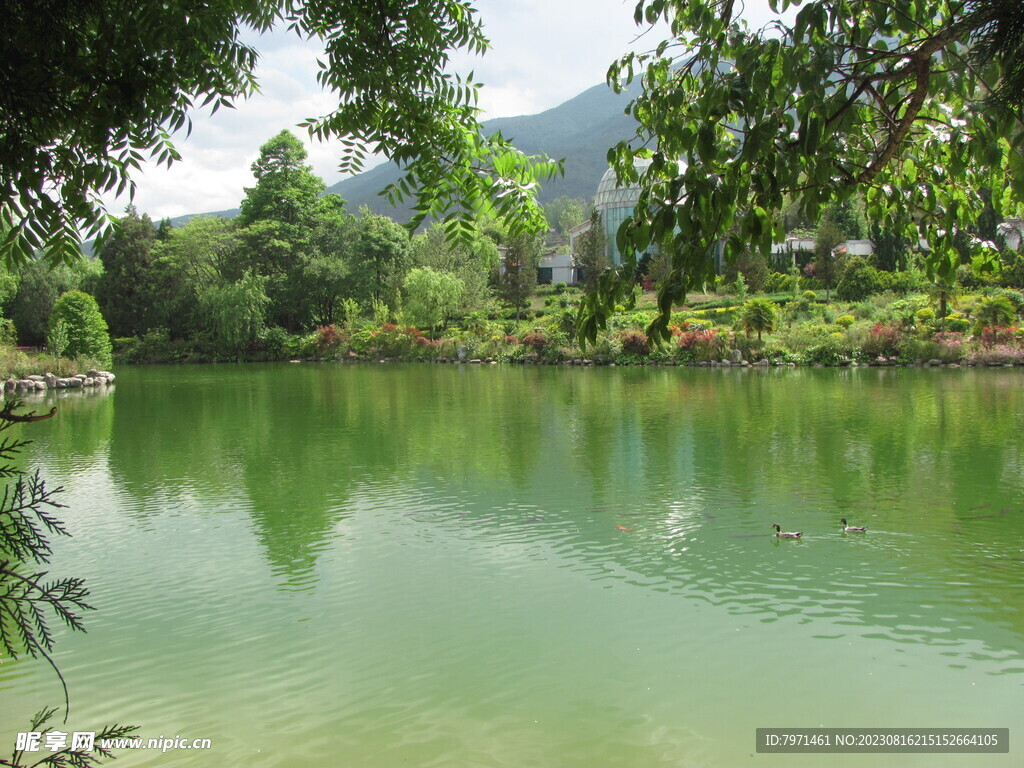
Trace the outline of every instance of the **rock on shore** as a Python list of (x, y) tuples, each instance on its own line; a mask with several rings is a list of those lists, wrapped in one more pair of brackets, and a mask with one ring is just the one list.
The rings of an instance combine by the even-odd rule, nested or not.
[(21, 379), (9, 377), (2, 380), (4, 392), (22, 392), (52, 389), (65, 389), (104, 386), (108, 386), (114, 383), (115, 375), (110, 372), (92, 369), (84, 374), (77, 374), (71, 377), (58, 377), (51, 373), (45, 373), (41, 375), (29, 375)]

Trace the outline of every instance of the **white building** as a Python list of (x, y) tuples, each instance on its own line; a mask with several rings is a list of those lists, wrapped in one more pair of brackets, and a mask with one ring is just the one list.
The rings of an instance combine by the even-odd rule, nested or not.
[(1008, 219), (998, 225), (998, 231), (1002, 237), (1006, 247), (1009, 250), (1016, 251), (1021, 250), (1022, 244), (1024, 244), (1024, 220), (1020, 219)]
[[(797, 263), (797, 253), (813, 253), (815, 249), (815, 238), (813, 237), (790, 234), (782, 242), (773, 244), (772, 251), (773, 259), (777, 265), (784, 266)], [(866, 257), (874, 254), (874, 247), (871, 240), (847, 240), (837, 246), (832, 252), (837, 256), (849, 255)]]
[[(549, 248), (542, 254), (537, 267), (537, 284), (542, 285), (553, 284), (561, 282), (571, 284), (577, 281), (576, 269), (572, 262), (571, 253), (558, 253), (556, 248)], [(499, 274), (506, 274), (505, 261), (507, 246), (499, 246)]]
[(544, 252), (537, 269), (538, 273), (537, 282), (542, 285), (547, 284), (563, 283), (570, 284), (576, 282), (576, 269), (572, 261), (572, 257), (569, 252), (559, 253), (553, 248)]

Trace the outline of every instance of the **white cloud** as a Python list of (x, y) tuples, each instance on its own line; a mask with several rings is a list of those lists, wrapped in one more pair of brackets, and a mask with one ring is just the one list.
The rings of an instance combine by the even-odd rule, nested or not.
[[(304, 130), (296, 127), (302, 120), (327, 114), (336, 105), (330, 94), (323, 92), (316, 80), (318, 46), (284, 30), (251, 40), (262, 54), (258, 72), (262, 93), (210, 117), (208, 110), (193, 115), (193, 134), (187, 140), (182, 132), (175, 140), (183, 159), (168, 169), (150, 165), (137, 178), (136, 208), (155, 219), (238, 207), (245, 187), (253, 183), (250, 168), (265, 140), (287, 128), (306, 143), (312, 167), (329, 185), (341, 180), (336, 166), (340, 155), (338, 143), (311, 143)], [(479, 98), (485, 118), (531, 114), (549, 109), (604, 80), (609, 63), (628, 50), (648, 50), (666, 34), (661, 28), (637, 39), (638, 30), (632, 22), (634, 0), (480, 0), (479, 11), (493, 48), (483, 57), (455, 56), (452, 69), (464, 75), (473, 69), (476, 80), (485, 83)], [(746, 16), (759, 26), (768, 20), (767, 0), (747, 0)], [(109, 211), (118, 215), (128, 201), (106, 197)]]

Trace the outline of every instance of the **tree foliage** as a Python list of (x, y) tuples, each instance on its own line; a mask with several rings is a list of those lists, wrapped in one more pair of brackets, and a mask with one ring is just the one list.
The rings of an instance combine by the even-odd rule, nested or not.
[[(627, 55), (610, 67), (609, 81), (617, 90), (638, 75), (644, 88), (627, 109), (641, 124), (632, 143), (621, 142), (610, 154), (621, 183), (637, 180), (633, 157), (652, 157), (634, 214), (619, 231), (620, 249), (627, 257), (617, 280), (608, 280), (583, 332), (593, 338), (604, 312), (628, 291), (628, 279), (637, 256), (668, 234), (676, 241), (673, 277), (659, 286), (660, 314), (648, 330), (655, 339), (667, 339), (670, 307), (712, 274), (711, 248), (722, 241), (728, 260), (749, 246), (766, 253), (783, 232), (776, 213), (791, 199), (801, 214), (814, 221), (825, 205), (842, 205), (861, 194), (869, 217), (887, 226), (899, 226), (912, 242), (923, 236), (930, 244), (929, 270), (947, 276), (958, 266), (950, 258), (953, 237), (978, 218), (984, 206), (984, 190), (998, 190), (991, 203), (996, 214), (1005, 217), (1019, 211), (1024, 189), (1020, 104), (1004, 86), (1020, 78), (1022, 4), (1016, 2), (898, 0), (886, 3), (855, 0), (770, 1), (774, 9), (798, 8), (792, 24), (779, 19), (763, 30), (753, 30), (737, 16), (740, 4), (727, 0), (641, 0), (636, 7), (637, 23), (668, 22), (672, 36), (647, 53)], [(1002, 96), (1004, 108), (987, 108), (993, 96)], [(980, 241), (973, 243), (980, 257), (991, 258)]]
[(308, 154), (300, 141), (289, 130), (283, 130), (261, 146), (259, 158), (250, 166), (257, 183), (254, 187), (245, 189), (246, 195), (241, 204), (238, 224), (244, 227), (258, 220), (271, 220), (297, 227), (309, 227), (316, 212), (320, 196), (324, 193), (326, 186), (322, 179), (314, 174), (311, 166), (306, 163)]
[(841, 278), (836, 288), (836, 297), (842, 301), (853, 302), (863, 301), (872, 295), (882, 292), (885, 288), (881, 274), (863, 258), (858, 256), (848, 257), (844, 267)]
[(408, 234), (403, 228), (388, 217), (370, 213), (365, 207), (360, 213), (357, 232), (351, 257), (352, 269), (352, 296), (366, 306), (376, 302), (382, 302), (392, 309), (396, 308), (400, 287), (411, 258), (411, 246)]
[(844, 240), (844, 233), (840, 226), (827, 216), (818, 229), (815, 240), (815, 276), (823, 281), (826, 292), (826, 300), (830, 300), (830, 289), (837, 276), (838, 271), (838, 260), (835, 250)]
[(56, 302), (50, 315), (49, 326), (52, 332), (58, 323), (64, 323), (67, 338), (65, 352), (70, 357), (90, 357), (96, 360), (100, 365), (109, 366), (112, 360), (112, 347), (107, 324), (102, 315), (95, 299), (89, 294), (73, 289), (61, 295)]
[(497, 274), (499, 262), (499, 253), (497, 245), (491, 237), (478, 230), (468, 243), (452, 243), (445, 235), (443, 227), (435, 224), (422, 234), (414, 237), (412, 243), (412, 264), (450, 274), (457, 278), (463, 285), (460, 301), (459, 312), (466, 313), (485, 310), (491, 299), (490, 283)]
[(757, 334), (757, 341), (761, 341), (762, 333), (771, 333), (777, 328), (777, 314), (775, 305), (769, 299), (758, 297), (747, 300), (741, 309), (740, 321), (744, 330), (748, 335), (753, 332)]
[(499, 135), (485, 136), (478, 121), (477, 83), (446, 71), (453, 51), (483, 52), (488, 46), (475, 11), (467, 0), (426, 0), (414, 3), (366, 3), (351, 0), (329, 3), (302, 3), (290, 0), (218, 0), (204, 4), (185, 0), (126, 4), (112, 0), (80, 2), (3, 0), (0, 10), (5, 26), (0, 55), (5, 64), (0, 73), (0, 226), (6, 225), (0, 255), (9, 262), (26, 260), (38, 249), (55, 262), (76, 257), (80, 229), (90, 238), (106, 231), (100, 194), (133, 188), (132, 175), (148, 155), (167, 165), (179, 157), (170, 135), (189, 123), (188, 110), (203, 106), (222, 107), (255, 90), (256, 49), (240, 41), (243, 28), (267, 31), (275, 22), (286, 23), (300, 35), (324, 42), (319, 79), (339, 99), (337, 110), (303, 123), (315, 137), (342, 139), (344, 170), (360, 171), (368, 146), (399, 164), (406, 174), (387, 190), (392, 200), (415, 197), (416, 224), (428, 215), (448, 223), (452, 235), (464, 234), (473, 215), (494, 206), (517, 227), (540, 231), (544, 225), (543, 213), (533, 199), (536, 181), (556, 175), (560, 167), (544, 158), (527, 158)]
[(137, 335), (147, 328), (145, 316), (148, 308), (148, 280), (152, 266), (152, 250), (156, 241), (156, 230), (148, 215), (139, 215), (134, 206), (129, 206), (112, 236), (105, 241), (99, 251), (99, 256), (103, 266), (103, 272), (99, 280), (97, 298), (113, 335), (119, 337)]
[(521, 234), (507, 239), (504, 257), (504, 270), (500, 277), (498, 290), (501, 298), (516, 310), (516, 318), (519, 319), (521, 309), (527, 305), (537, 281), (537, 268), (540, 258), (543, 242), (538, 235)]
[(576, 238), (573, 255), (574, 263), (582, 270), (583, 282), (587, 290), (591, 292), (596, 290), (599, 277), (603, 272), (611, 267), (601, 214), (596, 210), (591, 213), (589, 229)]
[(224, 347), (240, 359), (245, 348), (256, 339), (265, 326), (266, 312), (270, 301), (265, 292), (267, 279), (246, 271), (238, 281), (226, 282), (212, 286), (201, 294), (200, 299), (212, 322), (212, 326)]
[(1015, 321), (1017, 314), (1016, 309), (1005, 295), (997, 295), (989, 297), (984, 297), (975, 311), (976, 325), (976, 330), (980, 332), (984, 327), (998, 327), (1007, 326)]
[(404, 309), (409, 320), (419, 326), (429, 328), (432, 333), (450, 317), (458, 309), (463, 289), (461, 281), (452, 274), (436, 271), (428, 267), (418, 267), (409, 271), (405, 278), (404, 287), (406, 298)]

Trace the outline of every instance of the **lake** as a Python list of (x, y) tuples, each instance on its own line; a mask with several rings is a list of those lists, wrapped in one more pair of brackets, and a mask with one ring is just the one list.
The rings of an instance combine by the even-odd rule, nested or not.
[[(511, 766), (594, 767), (709, 766), (1020, 766), (1024, 760), (1019, 724), (1024, 694), (1024, 384), (1020, 370), (587, 368), (491, 366), (285, 364), (128, 368), (110, 391), (65, 393), (56, 419), (17, 428), (34, 442), (25, 455), (62, 494), (73, 539), (58, 542), (52, 573), (87, 577), (96, 610), (86, 615), (88, 634), (62, 632), (55, 657), (69, 684), (72, 710), (65, 731), (89, 731), (113, 722), (137, 724), (141, 738), (211, 739), (210, 750), (119, 750), (117, 766)], [(1010, 753), (983, 756), (922, 754), (756, 755), (755, 728), (1010, 727)], [(8, 754), (32, 713), (63, 701), (60, 684), (44, 661), (0, 663), (0, 754)], [(840, 517), (869, 528), (866, 534), (843, 534)], [(770, 526), (777, 522), (803, 539), (778, 540)]]

